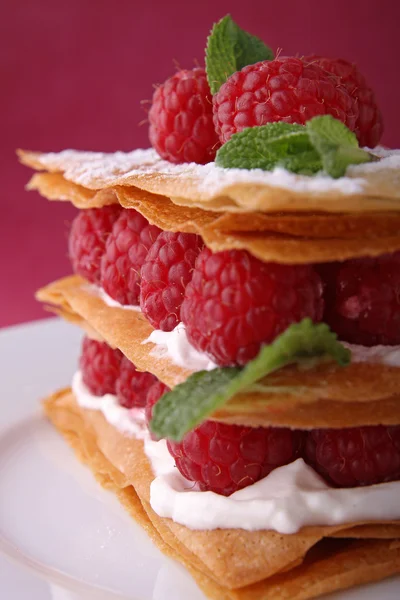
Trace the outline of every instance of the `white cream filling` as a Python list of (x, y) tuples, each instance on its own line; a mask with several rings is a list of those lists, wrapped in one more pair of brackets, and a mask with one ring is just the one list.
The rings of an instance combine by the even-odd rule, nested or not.
[(285, 534), (295, 533), (305, 526), (330, 525), (371, 521), (386, 521), (400, 519), (400, 481), (371, 486), (346, 489), (330, 488), (301, 458), (292, 463), (276, 469), (263, 479), (226, 497), (210, 492), (193, 491), (193, 484), (187, 481), (174, 469), (156, 477), (151, 485), (151, 506), (159, 516), (172, 518), (176, 522), (187, 526), (192, 529), (239, 528), (251, 531), (263, 529), (273, 530)]
[(172, 331), (168, 332), (160, 330), (154, 330), (147, 339), (141, 343), (145, 344), (150, 342), (156, 345), (149, 354), (158, 358), (162, 357), (168, 358), (175, 364), (183, 368), (194, 371), (215, 369), (218, 365), (211, 360), (204, 352), (200, 352), (192, 346), (187, 337), (185, 325), (181, 321)]
[(347, 489), (330, 488), (301, 458), (291, 464), (276, 469), (263, 479), (227, 497), (211, 492), (199, 492), (191, 482), (182, 477), (175, 466), (174, 460), (168, 452), (165, 440), (156, 442), (151, 439), (145, 426), (143, 410), (127, 409), (118, 405), (116, 397), (112, 395), (96, 397), (91, 394), (83, 383), (80, 372), (74, 375), (72, 387), (78, 404), (85, 408), (101, 411), (108, 422), (125, 434), (143, 439), (145, 452), (151, 463), (155, 478), (151, 484), (151, 506), (159, 516), (172, 518), (176, 522), (193, 529), (239, 528), (251, 531), (265, 529), (273, 530), (285, 534), (295, 533), (304, 526), (319, 525), (336, 525), (355, 522), (400, 520), (400, 481), (364, 487)]
[[(192, 346), (187, 337), (185, 325), (183, 323), (179, 323), (172, 332), (166, 332), (159, 330), (154, 330), (148, 338), (142, 343), (145, 344), (151, 342), (157, 346), (149, 353), (154, 356), (167, 358), (180, 367), (193, 371), (206, 370), (212, 370), (218, 366), (204, 353), (198, 351)], [(345, 346), (351, 350), (353, 362), (371, 362), (383, 364), (390, 366), (400, 366), (400, 346), (380, 346), (368, 347), (352, 344), (343, 343)]]
[[(151, 343), (155, 346), (150, 352), (151, 356), (168, 359), (176, 365), (191, 371), (212, 370), (218, 366), (204, 352), (200, 352), (193, 347), (187, 337), (185, 325), (181, 321), (170, 333), (160, 330), (154, 330), (147, 339), (142, 342), (144, 344)], [(352, 362), (370, 362), (383, 364), (389, 366), (400, 366), (400, 346), (389, 346), (379, 345), (370, 347), (342, 342), (344, 346), (350, 349), (352, 354)], [(140, 312), (140, 306), (122, 305), (110, 297), (101, 287), (90, 284), (90, 288), (101, 298), (107, 306)]]
[(400, 346), (390, 346), (380, 345), (369, 347), (342, 342), (344, 346), (350, 349), (352, 362), (360, 363), (365, 362), (377, 363), (396, 367), (400, 366)]
[(96, 295), (99, 296), (102, 301), (108, 306), (114, 308), (118, 308), (137, 312), (141, 312), (140, 306), (128, 305), (123, 305), (118, 302), (108, 295), (102, 287), (94, 284), (88, 284), (87, 288)]
[(143, 410), (139, 409), (128, 409), (120, 405), (115, 395), (109, 394), (99, 397), (92, 394), (84, 384), (81, 371), (77, 371), (74, 375), (72, 381), (72, 389), (79, 405), (84, 408), (92, 410), (97, 410), (101, 412), (105, 418), (107, 422), (123, 433), (142, 439), (147, 435), (147, 429)]

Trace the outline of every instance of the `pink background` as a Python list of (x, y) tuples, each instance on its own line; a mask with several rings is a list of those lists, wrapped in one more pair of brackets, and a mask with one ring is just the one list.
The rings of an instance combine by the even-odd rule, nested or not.
[(331, 0), (243, 1), (203, 0), (203, 2), (155, 0), (137, 2), (133, 0), (0, 0), (0, 172), (1, 178), (0, 215), (0, 327), (43, 317), (43, 310), (33, 299), (34, 289), (70, 271), (66, 250), (68, 225), (75, 214), (73, 207), (60, 203), (48, 203), (36, 194), (24, 192), (23, 188), (31, 173), (17, 163), (14, 152), (16, 147), (46, 151), (73, 148), (103, 151), (127, 150), (148, 145), (146, 126), (137, 126), (146, 117), (140, 102), (151, 97), (153, 84), (165, 80), (175, 69), (174, 60), (182, 67), (191, 68), (195, 59), (202, 62), (205, 40), (212, 23), (228, 12), (246, 29), (264, 39), (275, 50), (281, 47), (283, 55), (316, 53), (347, 58), (357, 63), (375, 90), (384, 115), (386, 126), (383, 143), (400, 146), (400, 123), (398, 118), (400, 38), (398, 28), (400, 17), (400, 3), (381, 0)]

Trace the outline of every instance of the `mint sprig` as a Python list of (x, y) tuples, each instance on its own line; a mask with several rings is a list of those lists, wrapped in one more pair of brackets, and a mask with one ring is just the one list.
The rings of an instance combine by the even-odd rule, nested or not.
[(216, 162), (217, 166), (245, 169), (259, 168), (268, 171), (279, 165), (293, 172), (303, 172), (305, 164), (309, 173), (314, 173), (321, 169), (320, 156), (310, 143), (308, 132), (304, 126), (296, 124), (290, 124), (283, 122), (278, 122), (263, 126), (247, 128), (236, 134), (217, 151)]
[(315, 117), (304, 125), (279, 122), (257, 127), (247, 128), (240, 132), (233, 135), (230, 140), (218, 150), (215, 163), (219, 166), (228, 168), (272, 170), (276, 167), (282, 167), (292, 172), (302, 174), (311, 175), (323, 170), (334, 178), (343, 177), (349, 164), (358, 164), (373, 161), (375, 157), (359, 147), (356, 136), (341, 122), (328, 115)]
[(319, 362), (330, 359), (345, 367), (349, 362), (351, 354), (338, 340), (336, 336), (325, 323), (315, 324), (307, 317), (302, 322), (292, 325), (269, 345), (263, 346), (258, 355), (243, 368), (228, 367), (194, 373), (185, 381), (163, 396), (154, 407), (150, 428), (157, 437), (180, 441), (186, 433), (195, 427), (235, 395), (247, 389), (255, 383), (275, 371), (289, 364), (297, 364), (303, 367), (312, 366)]
[(359, 146), (356, 135), (351, 131), (340, 121), (329, 115), (323, 116), (315, 117), (306, 123), (306, 127), (310, 142), (318, 153), (322, 164), (323, 170), (334, 178), (341, 177), (345, 172), (347, 168), (350, 164), (359, 164), (369, 162), (377, 159)]
[(205, 57), (207, 77), (212, 94), (215, 94), (230, 75), (240, 70), (246, 66), (264, 60), (273, 60), (274, 56), (272, 50), (263, 43), (259, 38), (248, 33), (240, 28), (232, 19), (228, 14), (214, 25), (207, 41), (206, 54), (206, 59)]

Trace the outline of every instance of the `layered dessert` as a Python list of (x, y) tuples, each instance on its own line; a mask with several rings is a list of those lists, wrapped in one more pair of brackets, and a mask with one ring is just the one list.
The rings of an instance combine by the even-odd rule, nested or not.
[(69, 388), (53, 393), (43, 404), (48, 417), (104, 486), (115, 492), (132, 516), (144, 527), (161, 550), (184, 564), (208, 598), (240, 600), (289, 598), (300, 600), (388, 577), (400, 572), (400, 153), (379, 147), (383, 121), (373, 93), (355, 66), (343, 60), (318, 57), (276, 58), (267, 46), (226, 17), (215, 25), (207, 41), (206, 69), (181, 70), (156, 89), (149, 114), (151, 149), (107, 154), (68, 150), (58, 153), (19, 152), (22, 162), (38, 171), (27, 185), (50, 200), (71, 201), (80, 211), (69, 232), (69, 253), (74, 273), (39, 290), (37, 297), (51, 310), (85, 330), (78, 369)]

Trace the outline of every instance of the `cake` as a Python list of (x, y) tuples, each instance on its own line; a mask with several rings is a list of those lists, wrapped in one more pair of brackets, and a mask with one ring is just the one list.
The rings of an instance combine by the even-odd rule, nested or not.
[[(60, 390), (44, 400), (44, 412), (103, 486), (114, 492), (163, 552), (184, 564), (208, 598), (240, 600), (289, 598), (300, 600), (388, 577), (400, 572), (400, 210), (400, 153), (379, 147), (369, 150), (358, 145), (377, 145), (382, 131), (381, 118), (372, 93), (356, 94), (352, 81), (369, 89), (356, 69), (344, 71), (347, 63), (314, 57), (275, 60), (269, 49), (226, 17), (215, 25), (207, 43), (206, 70), (181, 71), (156, 90), (149, 116), (152, 149), (108, 154), (67, 150), (59, 153), (19, 152), (21, 162), (37, 171), (27, 186), (50, 200), (71, 201), (80, 211), (71, 228), (69, 248), (74, 274), (47, 285), (36, 294), (46, 307), (85, 331), (80, 363), (70, 388)], [(362, 102), (370, 107), (368, 120)]]

